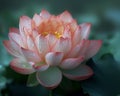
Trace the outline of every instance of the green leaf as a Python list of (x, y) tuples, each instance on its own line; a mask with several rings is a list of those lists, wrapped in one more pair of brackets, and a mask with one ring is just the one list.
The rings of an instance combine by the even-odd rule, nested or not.
[(97, 61), (96, 65), (91, 59), (88, 63), (88, 66), (89, 64), (92, 68), (94, 72), (94, 76), (89, 79), (82, 82), (82, 86), (84, 90), (85, 91), (89, 93), (90, 95), (91, 96), (118, 96), (116, 95), (120, 93), (120, 68), (119, 63), (115, 61), (113, 55), (111, 54), (105, 54), (104, 57), (103, 55), (99, 61)]
[(5, 77), (1, 76), (0, 77), (0, 90), (4, 88), (5, 88), (7, 81), (7, 79)]
[(30, 87), (37, 86), (39, 83), (36, 78), (36, 72), (32, 74), (31, 74), (28, 76), (27, 85), (28, 86)]
[(118, 32), (117, 31), (113, 39), (110, 40), (110, 47), (109, 45), (110, 50), (114, 57), (116, 61), (120, 63), (120, 43), (119, 45), (120, 41), (120, 33)]
[(103, 55), (107, 53), (111, 53), (114, 57), (115, 61), (119, 62), (120, 64), (120, 57), (119, 59), (120, 55), (120, 43), (119, 45), (120, 39), (120, 32), (118, 31), (113, 32), (115, 33), (109, 32), (106, 36), (105, 34), (101, 34), (99, 35), (95, 34), (92, 36), (97, 36), (93, 38), (96, 39), (101, 38), (99, 39), (103, 40), (103, 42), (102, 46), (100, 50), (95, 57), (96, 61)]

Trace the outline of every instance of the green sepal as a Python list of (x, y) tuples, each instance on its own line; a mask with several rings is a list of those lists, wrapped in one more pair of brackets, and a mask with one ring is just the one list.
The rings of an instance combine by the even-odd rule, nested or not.
[(37, 86), (39, 83), (37, 80), (36, 76), (36, 72), (32, 73), (34, 74), (31, 74), (28, 76), (27, 85), (29, 87)]

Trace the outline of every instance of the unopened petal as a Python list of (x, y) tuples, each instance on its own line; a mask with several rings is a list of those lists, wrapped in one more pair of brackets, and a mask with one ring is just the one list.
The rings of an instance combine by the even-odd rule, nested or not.
[(40, 14), (40, 15), (43, 19), (47, 19), (51, 16), (49, 12), (45, 10), (42, 10)]
[(36, 71), (34, 69), (32, 66), (32, 65), (25, 61), (17, 58), (16, 58), (12, 60), (10, 64), (11, 68), (17, 72), (21, 74), (30, 74)]
[(42, 21), (42, 17), (41, 17), (37, 14), (35, 14), (33, 18), (33, 19), (35, 22), (36, 26), (39, 26)]
[(49, 88), (50, 89), (56, 88), (60, 83), (62, 79), (62, 75), (60, 70), (58, 68), (54, 67), (51, 67), (45, 71), (39, 72), (37, 74), (37, 78), (40, 84), (44, 86), (45, 87)]
[(71, 15), (68, 11), (64, 11), (63, 13), (59, 15), (59, 18), (63, 21), (67, 23), (70, 23), (73, 19)]
[(61, 52), (50, 52), (48, 53), (47, 53), (45, 57), (47, 65), (48, 64), (54, 66), (60, 64), (61, 60), (62, 61), (64, 54)]
[(72, 80), (76, 80), (76, 81), (88, 79), (89, 77), (93, 75), (93, 72), (91, 68), (84, 64), (79, 65), (81, 66), (74, 68), (76, 69), (66, 70), (61, 71), (63, 72), (63, 75)]
[(73, 69), (80, 65), (81, 63), (84, 59), (84, 57), (82, 55), (81, 57), (75, 58), (70, 58), (63, 60), (63, 61), (59, 66), (63, 69)]

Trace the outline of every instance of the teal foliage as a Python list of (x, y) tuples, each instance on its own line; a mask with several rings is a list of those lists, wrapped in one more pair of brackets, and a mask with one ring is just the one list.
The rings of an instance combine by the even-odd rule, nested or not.
[[(33, 13), (39, 13), (43, 9), (45, 9), (49, 11), (54, 14), (58, 14), (64, 11), (65, 10), (67, 10), (71, 12), (73, 16), (78, 22), (79, 23), (87, 22), (91, 22), (93, 26), (91, 30), (90, 39), (101, 39), (103, 42), (102, 47), (96, 56), (92, 57), (93, 61), (91, 59), (86, 63), (93, 69), (94, 73), (94, 76), (87, 80), (81, 82), (81, 84), (85, 92), (90, 94), (90, 96), (119, 96), (120, 92), (120, 43), (119, 45), (120, 39), (120, 17), (119, 19), (120, 13), (120, 1), (118, 0), (90, 0), (92, 1), (86, 0), (76, 0), (71, 1), (67, 0), (60, 1), (62, 0), (35, 0), (37, 1), (29, 0), (22, 1), (20, 0), (13, 0), (9, 1), (5, 0), (0, 0), (0, 96), (4, 93), (5, 96), (7, 96), (7, 95), (9, 91), (13, 92), (14, 91), (10, 90), (12, 88), (17, 90), (21, 88), (27, 88), (25, 85), (26, 81), (28, 86), (32, 86), (36, 85), (35, 87), (29, 89), (29, 87), (26, 92), (26, 93), (23, 92), (21, 96), (30, 92), (29, 96), (35, 94), (34, 96), (38, 96), (37, 94), (41, 94), (40, 96), (45, 95), (43, 96), (47, 96), (48, 92), (47, 90), (39, 85), (40, 86), (37, 86), (38, 82), (34, 79), (35, 80), (31, 79), (36, 77), (35, 76), (35, 74), (30, 75), (28, 81), (27, 80), (27, 76), (23, 76), (17, 73), (10, 69), (9, 64), (9, 63), (12, 59), (12, 56), (8, 53), (7, 52), (3, 45), (2, 41), (8, 39), (8, 34), (10, 26), (11, 27), (15, 27), (19, 28), (19, 20), (20, 16), (25, 15), (31, 17), (35, 14)], [(65, 84), (62, 83), (62, 86), (66, 87)], [(13, 86), (11, 87), (11, 85), (15, 85)], [(76, 85), (72, 86), (75, 87)], [(22, 89), (21, 92), (23, 91)]]
[(118, 96), (116, 95), (120, 93), (120, 67), (119, 65), (120, 63), (116, 62), (112, 54), (107, 54), (103, 55), (97, 62), (89, 62), (90, 65), (94, 71), (94, 76), (87, 80), (82, 82), (82, 84), (84, 91), (88, 92), (89, 94), (90, 92), (90, 96)]

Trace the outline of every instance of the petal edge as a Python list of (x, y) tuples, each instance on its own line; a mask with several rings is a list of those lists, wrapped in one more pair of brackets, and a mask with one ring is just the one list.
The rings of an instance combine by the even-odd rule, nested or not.
[(91, 68), (84, 64), (81, 64), (80, 66), (72, 70), (64, 70), (62, 71), (64, 76), (72, 80), (76, 80), (76, 81), (88, 79), (89, 77), (93, 75), (93, 72)]
[(15, 71), (21, 74), (26, 74), (24, 75), (30, 74), (34, 72), (35, 72), (35, 71), (30, 64), (27, 64), (29, 63), (23, 60), (21, 60), (17, 58), (16, 58), (12, 60), (10, 64), (11, 68)]
[(60, 70), (56, 67), (51, 67), (47, 70), (42, 72), (37, 72), (36, 77), (37, 75), (37, 80), (38, 80), (40, 84), (49, 89), (53, 89), (57, 87), (61, 81), (62, 79), (62, 75)]

